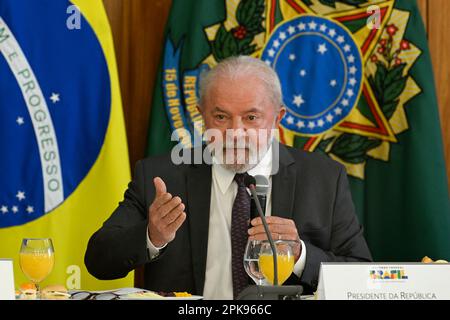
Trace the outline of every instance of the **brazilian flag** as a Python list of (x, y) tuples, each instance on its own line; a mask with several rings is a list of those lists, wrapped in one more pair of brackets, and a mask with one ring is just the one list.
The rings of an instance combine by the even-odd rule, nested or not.
[(0, 164), (0, 258), (13, 258), (16, 286), (29, 281), (22, 273), (19, 264), (19, 253), (22, 238), (52, 238), (55, 252), (55, 267), (43, 284), (61, 284), (71, 289), (97, 290), (128, 286), (132, 284), (132, 275), (122, 280), (110, 282), (100, 282), (88, 274), (83, 261), (88, 239), (109, 216), (121, 199), (130, 177), (126, 139), (117, 70), (111, 33), (104, 7), (100, 0), (38, 0), (1, 0), (0, 5), (0, 142), (1, 149)]
[(180, 136), (184, 129), (190, 130), (191, 136), (202, 135), (203, 123), (195, 107), (198, 100), (199, 74), (227, 57), (237, 55), (250, 55), (261, 59), (274, 69), (281, 79), (284, 103), (288, 112), (281, 122), (279, 139), (282, 143), (311, 152), (320, 152), (343, 164), (347, 169), (354, 201), (360, 221), (365, 226), (365, 236), (375, 259), (379, 261), (420, 261), (425, 255), (435, 259), (450, 259), (450, 206), (435, 88), (426, 34), (416, 2), (409, 0), (199, 0), (174, 0), (165, 33), (164, 51), (155, 91), (149, 130), (148, 155), (168, 152), (173, 144), (170, 137), (173, 131), (189, 147), (193, 141)]

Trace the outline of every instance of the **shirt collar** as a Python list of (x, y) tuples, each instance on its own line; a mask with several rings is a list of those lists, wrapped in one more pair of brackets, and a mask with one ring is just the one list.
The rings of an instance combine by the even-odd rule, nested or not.
[(260, 175), (267, 177), (265, 178), (269, 178), (271, 174), (272, 168), (272, 145), (271, 145), (261, 160), (255, 167), (248, 171), (248, 175), (249, 174), (253, 176)]
[[(224, 195), (232, 183), (234, 179), (235, 173), (227, 169), (220, 165), (213, 156), (213, 160), (212, 171), (213, 177), (218, 184), (221, 191)], [(270, 146), (266, 153), (261, 160), (255, 167), (248, 171), (249, 174), (253, 176), (260, 175), (265, 176), (268, 180), (271, 174), (272, 166), (272, 146)]]

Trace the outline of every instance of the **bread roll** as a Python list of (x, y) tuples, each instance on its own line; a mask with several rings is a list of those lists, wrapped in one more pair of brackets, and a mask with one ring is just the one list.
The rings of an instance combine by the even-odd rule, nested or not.
[(42, 298), (45, 299), (57, 300), (66, 299), (70, 298), (70, 294), (68, 294), (67, 290), (64, 286), (60, 285), (49, 285), (42, 289), (41, 294)]

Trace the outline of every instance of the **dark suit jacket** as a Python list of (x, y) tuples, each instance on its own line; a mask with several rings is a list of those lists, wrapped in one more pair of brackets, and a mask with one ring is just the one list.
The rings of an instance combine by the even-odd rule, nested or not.
[[(130, 183), (122, 201), (112, 215), (90, 239), (85, 256), (85, 263), (88, 270), (92, 275), (100, 279), (114, 279), (123, 277), (137, 267), (145, 265), (145, 287), (152, 290), (169, 292), (174, 291), (185, 291), (201, 295), (204, 287), (208, 239), (210, 200), (212, 173), (210, 165), (173, 164), (169, 154), (140, 160), (136, 165), (134, 179)], [(310, 153), (280, 145), (280, 171), (272, 177), (272, 214), (294, 220), (300, 235), (306, 246), (306, 266), (300, 279), (293, 274), (285, 284), (301, 284), (305, 286), (305, 291), (310, 292), (317, 287), (320, 262), (353, 261), (371, 261), (371, 256), (355, 213), (344, 167), (323, 155)], [(174, 240), (165, 248), (159, 257), (151, 261), (146, 246), (147, 219), (148, 209), (154, 198), (155, 192), (153, 180), (157, 175), (165, 181), (168, 192), (181, 197), (186, 206), (187, 219), (179, 229)]]

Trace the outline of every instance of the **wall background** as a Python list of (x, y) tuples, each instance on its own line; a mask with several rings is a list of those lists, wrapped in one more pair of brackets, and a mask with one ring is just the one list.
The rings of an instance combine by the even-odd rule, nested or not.
[[(162, 50), (164, 28), (170, 9), (172, 0), (127, 0), (103, 0), (111, 25), (115, 44), (122, 95), (129, 149), (130, 165), (133, 171), (135, 162), (145, 156), (149, 116), (151, 111), (151, 104), (153, 89)], [(450, 27), (450, 21), (447, 17), (450, 13), (450, 0), (417, 0), (427, 32), (434, 70), (439, 106), (447, 168), (447, 174), (450, 187), (450, 38), (448, 34)], [(136, 273), (138, 284), (140, 275)]]

